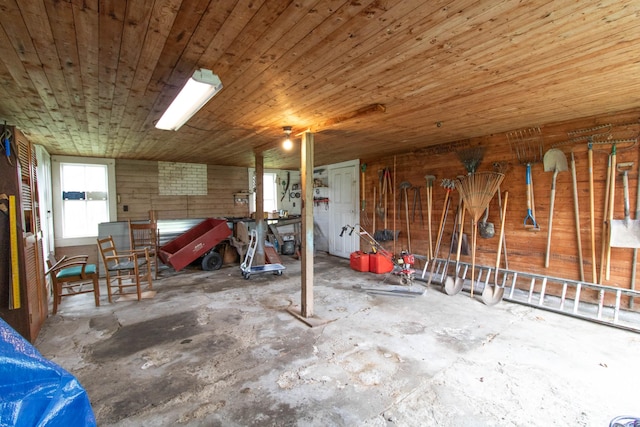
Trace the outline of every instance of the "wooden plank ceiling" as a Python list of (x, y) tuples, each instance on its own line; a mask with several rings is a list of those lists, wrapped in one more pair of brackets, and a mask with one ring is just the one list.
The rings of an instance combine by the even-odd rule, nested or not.
[[(299, 153), (280, 150), (284, 126), (293, 126), (293, 135), (310, 128), (316, 135), (316, 165), (387, 155), (447, 142), (632, 108), (640, 106), (640, 3), (636, 0), (579, 1), (385, 0), (238, 0), (166, 0), (144, 1), (99, 0), (1, 0), (0, 21), (0, 119), (23, 130), (31, 139), (55, 154), (252, 166), (255, 152), (263, 152), (266, 167), (298, 168)], [(156, 130), (154, 124), (187, 79), (199, 67), (211, 69), (221, 77), (224, 88), (178, 132)]]

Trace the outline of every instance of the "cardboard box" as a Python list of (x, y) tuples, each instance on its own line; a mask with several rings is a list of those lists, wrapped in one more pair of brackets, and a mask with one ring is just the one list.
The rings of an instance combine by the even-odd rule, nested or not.
[(350, 253), (350, 265), (352, 269), (357, 271), (364, 272), (368, 272), (369, 270), (370, 262), (369, 258), (369, 254), (359, 251)]
[(369, 271), (378, 274), (382, 274), (387, 273), (392, 271), (394, 266), (392, 261), (386, 257), (379, 253), (369, 254)]

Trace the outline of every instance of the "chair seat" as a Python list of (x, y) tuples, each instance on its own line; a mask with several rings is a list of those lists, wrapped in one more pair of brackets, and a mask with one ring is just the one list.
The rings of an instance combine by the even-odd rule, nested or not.
[(80, 255), (69, 257), (63, 256), (60, 261), (56, 261), (53, 255), (47, 261), (48, 269), (47, 274), (50, 274), (52, 283), (53, 303), (53, 314), (57, 313), (58, 307), (63, 297), (93, 292), (96, 307), (100, 306), (100, 291), (96, 264), (87, 264), (88, 255)]
[[(63, 279), (73, 277), (80, 276), (82, 272), (82, 266), (74, 266), (72, 267), (64, 268), (57, 273), (56, 276), (59, 279)], [(85, 269), (85, 275), (91, 275), (95, 274), (97, 270), (95, 264), (86, 264)]]
[[(130, 270), (132, 270), (135, 266), (133, 261), (128, 261), (124, 262), (119, 262), (116, 264), (112, 264), (108, 266), (109, 271)], [(138, 267), (144, 266), (146, 263), (146, 259), (138, 259), (137, 261)]]

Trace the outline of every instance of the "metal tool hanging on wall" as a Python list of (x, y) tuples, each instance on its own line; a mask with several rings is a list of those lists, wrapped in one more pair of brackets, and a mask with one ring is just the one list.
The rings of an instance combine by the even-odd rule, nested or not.
[[(610, 216), (612, 212), (613, 201), (615, 194), (615, 176), (617, 169), (615, 164), (617, 153), (634, 148), (637, 144), (640, 133), (638, 129), (639, 121), (624, 123), (608, 123), (586, 128), (572, 130), (567, 132), (568, 140), (554, 144), (553, 147), (568, 145), (574, 146), (583, 143), (587, 143), (589, 186), (589, 199), (591, 262), (592, 266), (591, 277), (593, 283), (602, 283), (605, 279), (609, 279), (610, 271)], [(600, 267), (599, 274), (597, 268), (596, 249), (595, 198), (596, 194), (594, 182), (593, 152), (608, 154), (608, 159), (604, 199)], [(581, 243), (577, 199), (577, 183), (574, 183), (574, 199), (576, 215), (576, 231), (579, 247)], [(611, 146), (611, 150), (595, 150), (595, 146)], [(584, 280), (584, 270), (581, 264), (580, 268), (581, 280)], [(582, 261), (581, 250), (579, 256)]]
[(284, 187), (281, 199), (280, 201), (282, 202), (287, 194), (288, 194), (288, 191), (290, 183), (290, 172), (287, 172), (287, 178), (285, 183), (283, 180), (283, 187)]
[[(504, 280), (502, 284), (498, 284), (498, 278), (500, 267), (501, 254), (504, 237), (504, 231), (508, 198), (508, 190), (504, 197), (504, 206), (501, 202), (501, 212), (500, 216), (501, 220), (500, 231), (500, 238), (497, 251), (494, 278), (494, 284), (492, 285), (487, 281), (481, 295), (483, 301), (486, 305), (493, 306), (502, 300), (504, 293)], [(498, 187), (498, 195), (500, 190)], [(506, 279), (506, 275), (502, 276)], [(502, 200), (501, 194), (500, 199)]]
[(547, 172), (553, 172), (552, 185), (551, 185), (549, 214), (547, 238), (547, 243), (545, 255), (545, 268), (549, 268), (549, 262), (551, 247), (551, 241), (553, 217), (556, 188), (556, 179), (559, 172), (566, 171), (568, 170), (568, 166), (566, 157), (560, 149), (552, 148), (546, 152), (543, 159), (544, 171)]
[(512, 154), (526, 169), (527, 211), (523, 222), (524, 228), (531, 231), (540, 231), (539, 225), (535, 218), (535, 206), (532, 174), (531, 170), (533, 165), (542, 161), (543, 144), (542, 133), (539, 127), (530, 128), (509, 132), (506, 135), (512, 151)]
[(626, 248), (640, 248), (640, 219), (631, 219), (630, 214), (628, 171), (634, 166), (633, 162), (617, 163), (617, 170), (623, 175), (624, 213), (624, 219), (620, 220), (612, 220), (610, 226), (610, 241), (609, 243), (611, 247)]

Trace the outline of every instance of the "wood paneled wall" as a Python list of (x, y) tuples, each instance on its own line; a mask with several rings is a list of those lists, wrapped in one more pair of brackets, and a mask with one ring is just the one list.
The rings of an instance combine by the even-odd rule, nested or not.
[[(553, 172), (545, 172), (542, 160), (532, 165), (535, 209), (535, 217), (541, 228), (539, 232), (527, 231), (523, 224), (526, 213), (526, 197), (525, 168), (512, 150), (506, 133), (490, 135), (441, 146), (426, 148), (395, 156), (395, 177), (396, 204), (400, 192), (397, 185), (404, 180), (420, 188), (424, 216), (427, 221), (425, 174), (434, 175), (432, 227), (434, 245), (443, 208), (445, 191), (441, 185), (442, 178), (454, 179), (467, 173), (457, 153), (467, 147), (483, 147), (484, 155), (478, 171), (492, 171), (494, 162), (507, 162), (509, 167), (501, 187), (502, 192), (509, 191), (509, 196), (505, 227), (509, 269), (579, 280), (580, 276), (571, 174), (571, 151), (575, 155), (580, 212), (579, 216), (585, 280), (598, 283), (598, 277), (593, 278), (591, 250), (595, 247), (597, 272), (599, 277), (602, 242), (603, 216), (608, 159), (612, 144), (595, 143), (593, 157), (595, 216), (595, 246), (590, 241), (589, 181), (587, 139), (571, 140), (577, 136), (595, 135), (595, 141), (636, 138), (640, 132), (640, 108), (619, 113), (548, 125), (541, 128), (543, 139), (543, 154), (553, 147), (561, 149), (566, 156), (569, 170), (558, 172), (549, 269), (544, 267), (548, 227), (551, 185)], [(378, 171), (388, 166), (393, 173), (394, 156), (379, 159), (362, 159), (366, 165), (366, 219), (361, 216), (361, 223), (373, 234), (371, 225), (377, 201), (373, 201), (374, 186), (378, 186)], [(630, 288), (633, 249), (611, 248), (610, 278), (601, 284)], [(636, 195), (640, 162), (638, 144), (620, 142), (617, 146), (617, 162), (635, 162), (628, 175), (631, 211), (631, 217), (635, 218)], [(478, 238), (476, 264), (495, 266), (500, 222), (497, 197), (490, 204), (489, 222), (495, 223), (496, 237), (489, 239)], [(416, 220), (410, 224), (411, 249), (415, 254), (427, 254), (428, 236), (426, 223), (422, 225), (416, 211)], [(449, 250), (454, 217), (459, 197), (455, 190), (451, 193), (453, 198), (439, 256), (446, 257)], [(408, 248), (404, 204), (396, 208), (395, 229), (401, 231), (395, 252)], [(624, 218), (623, 205), (622, 175), (616, 171), (614, 219)], [(393, 228), (393, 211), (391, 203), (387, 219), (389, 229)], [(409, 191), (409, 213), (412, 218), (413, 191)], [(377, 217), (376, 229), (383, 229), (382, 219)], [(384, 242), (387, 249), (393, 249), (394, 242)], [(606, 124), (613, 124), (607, 135), (596, 135), (607, 132)], [(465, 232), (469, 233), (470, 225), (466, 219)], [(470, 261), (470, 257), (462, 256), (463, 261)], [(576, 135), (575, 130), (586, 130)]]
[[(158, 219), (204, 218), (213, 217), (245, 217), (249, 215), (248, 204), (235, 204), (234, 199), (234, 193), (247, 190), (248, 184), (247, 168), (209, 165), (207, 169), (208, 194), (204, 196), (160, 196), (158, 182), (158, 163), (153, 161), (116, 160), (116, 185), (119, 198), (117, 221), (124, 221), (128, 219), (137, 220), (149, 218), (149, 210), (155, 210)], [(126, 205), (128, 210), (123, 210)]]

